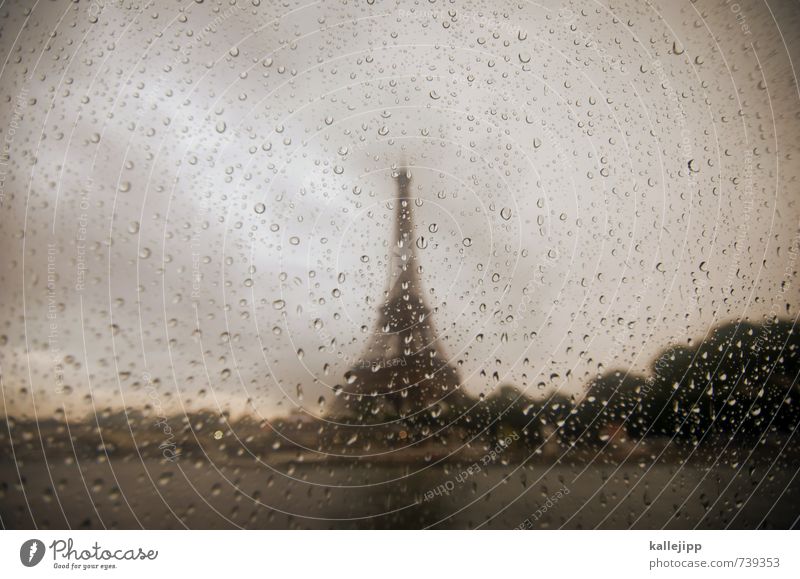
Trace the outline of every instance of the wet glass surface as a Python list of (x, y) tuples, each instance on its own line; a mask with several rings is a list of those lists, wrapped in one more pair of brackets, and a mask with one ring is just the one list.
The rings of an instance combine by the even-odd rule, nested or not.
[(520, 3), (472, 1), (304, 3), (252, 1), (93, 0), (87, 3), (5, 4), (1, 16), (0, 185), (0, 522), (4, 528), (792, 528), (800, 525), (798, 284), (800, 95), (792, 62), (798, 62), (800, 15), (791, 1), (749, 6), (720, 2)]

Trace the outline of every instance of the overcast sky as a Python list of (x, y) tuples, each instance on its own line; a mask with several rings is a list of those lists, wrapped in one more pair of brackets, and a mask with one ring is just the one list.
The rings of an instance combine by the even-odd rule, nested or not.
[(559, 10), (557, 2), (324, 2), (116, 2), (4, 4), (2, 16), (2, 160), (0, 348), (5, 406), (10, 414), (46, 416), (62, 406), (71, 417), (148, 400), (169, 412), (206, 407), (268, 415), (300, 405), (315, 413), (370, 338), (385, 287), (392, 230), (393, 168), (404, 162), (411, 167), (418, 249), (428, 301), (445, 349), (471, 392), (487, 392), (499, 383), (512, 383), (532, 394), (579, 391), (595, 374), (614, 367), (643, 371), (656, 353), (668, 344), (700, 340), (712, 326), (734, 319), (797, 315), (798, 140), (797, 35), (782, 38), (775, 30), (800, 30), (798, 14), (789, 2), (735, 6), (725, 2), (583, 3)]

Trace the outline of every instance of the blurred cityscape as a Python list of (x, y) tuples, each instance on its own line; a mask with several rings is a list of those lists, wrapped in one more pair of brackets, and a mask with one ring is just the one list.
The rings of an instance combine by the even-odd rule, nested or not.
[[(800, 457), (795, 435), (800, 419), (798, 383), (800, 344), (793, 322), (775, 318), (756, 324), (742, 320), (716, 327), (702, 343), (670, 346), (658, 355), (645, 376), (618, 369), (599, 374), (579, 395), (533, 395), (510, 384), (500, 384), (486, 395), (475, 396), (466, 391), (438, 340), (433, 312), (425, 302), (413, 240), (413, 200), (409, 195), (410, 174), (400, 169), (388, 282), (375, 331), (360, 358), (335, 389), (334, 402), (320, 416), (298, 406), (287, 414), (272, 417), (238, 416), (208, 410), (162, 416), (154, 406), (101, 410), (77, 421), (62, 414), (37, 420), (8, 418), (0, 426), (0, 488), (4, 526), (46, 525), (54, 497), (66, 495), (79, 509), (72, 514), (58, 501), (68, 526), (102, 526), (109, 517), (120, 527), (136, 523), (117, 518), (128, 498), (152, 482), (154, 494), (140, 496), (152, 526), (230, 526), (192, 503), (175, 516), (176, 492), (194, 494), (204, 479), (212, 497), (231, 484), (238, 492), (222, 508), (238, 515), (242, 480), (267, 474), (274, 501), (262, 505), (259, 483), (249, 498), (254, 508), (244, 526), (294, 526), (295, 518), (273, 518), (303, 504), (307, 510), (305, 525), (416, 527), (430, 525), (475, 526), (475, 520), (459, 521), (460, 507), (432, 509), (435, 500), (477, 500), (479, 480), (495, 487), (513, 482), (524, 487), (520, 495), (497, 510), (480, 511), (488, 521), (510, 508), (511, 519), (495, 521), (501, 527), (533, 528), (552, 525), (539, 506), (531, 516), (533, 492), (513, 506), (528, 490), (528, 478), (537, 473), (546, 506), (564, 500), (559, 519), (565, 526), (634, 526), (653, 505), (646, 483), (622, 519), (613, 518), (608, 496), (630, 501), (631, 492), (648, 476), (658, 490), (670, 488), (670, 502), (664, 502), (650, 514), (679, 526), (722, 525), (785, 527), (796, 525), (798, 494), (791, 467)], [(765, 478), (783, 489), (778, 499), (788, 502), (787, 510), (763, 507), (764, 489), (750, 507), (752, 514), (736, 518)], [(605, 492), (574, 484), (588, 469), (594, 477), (618, 476)], [(307, 500), (316, 485), (327, 488), (323, 500), (297, 502), (290, 489), (299, 482), (308, 483)], [(368, 507), (382, 505), (382, 517), (346, 509), (354, 501)], [(731, 494), (714, 513), (711, 496)], [(286, 506), (277, 509), (273, 495), (282, 495)], [(698, 488), (705, 488), (687, 508), (685, 503)], [(585, 503), (566, 508), (567, 496)], [(206, 480), (212, 470), (219, 475), (216, 483)], [(85, 497), (74, 481), (84, 481)], [(601, 505), (583, 510), (593, 500)], [(159, 512), (159, 496), (167, 509)]]

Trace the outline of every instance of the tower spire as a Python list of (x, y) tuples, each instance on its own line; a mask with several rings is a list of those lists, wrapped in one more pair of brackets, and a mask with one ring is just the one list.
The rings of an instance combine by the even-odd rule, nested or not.
[(413, 237), (413, 203), (410, 196), (410, 188), (411, 176), (407, 167), (403, 166), (398, 169), (397, 178), (397, 196), (395, 202), (395, 242), (390, 254), (390, 268), (388, 284), (389, 292), (401, 280), (408, 282), (412, 281), (415, 258), (415, 253)]

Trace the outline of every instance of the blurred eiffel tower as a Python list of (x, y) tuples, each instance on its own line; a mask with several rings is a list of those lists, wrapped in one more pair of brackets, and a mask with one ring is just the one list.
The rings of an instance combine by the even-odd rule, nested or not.
[(400, 168), (396, 176), (398, 191), (394, 204), (395, 220), (395, 240), (391, 247), (389, 277), (377, 326), (361, 358), (345, 375), (346, 383), (332, 408), (333, 415), (363, 424), (407, 417), (421, 413), (428, 418), (444, 417), (455, 403), (463, 400), (458, 372), (448, 361), (436, 333), (431, 312), (424, 298), (420, 277), (421, 267), (416, 254), (413, 218), (414, 199), (409, 195), (411, 177), (407, 168)]

